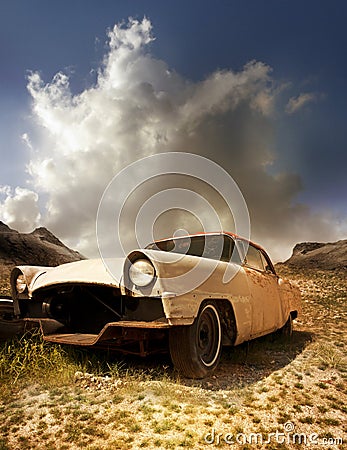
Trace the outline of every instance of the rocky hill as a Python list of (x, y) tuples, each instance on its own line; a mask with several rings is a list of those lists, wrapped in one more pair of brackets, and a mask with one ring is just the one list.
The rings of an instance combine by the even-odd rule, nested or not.
[(341, 240), (334, 243), (325, 243), (311, 242), (299, 243), (294, 247), (292, 255), (284, 264), (289, 267), (299, 269), (339, 270), (347, 270), (347, 239), (345, 240)]
[(2, 222), (0, 222), (0, 264), (7, 264), (17, 265), (22, 264), (55, 266), (63, 263), (86, 259), (79, 253), (70, 249), (66, 246), (48, 230), (42, 227), (36, 229), (31, 233), (24, 234), (10, 228)]
[(0, 295), (4, 295), (9, 293), (8, 282), (9, 274), (12, 268), (17, 265), (31, 265), (54, 266), (69, 262), (85, 259), (85, 257), (76, 251), (72, 250), (66, 246), (56, 237), (49, 231), (43, 227), (35, 229), (32, 233), (21, 233), (12, 229), (0, 221)]

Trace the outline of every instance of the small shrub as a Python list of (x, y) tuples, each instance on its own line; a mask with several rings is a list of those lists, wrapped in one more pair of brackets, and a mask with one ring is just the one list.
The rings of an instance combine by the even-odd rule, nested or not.
[(301, 423), (308, 424), (313, 424), (315, 421), (313, 417), (310, 416), (307, 416), (299, 418), (299, 420)]
[(322, 382), (319, 382), (315, 384), (320, 388), (325, 390), (328, 389), (328, 385)]
[(338, 419), (330, 418), (325, 418), (321, 421), (327, 425), (336, 426), (340, 425), (340, 421)]

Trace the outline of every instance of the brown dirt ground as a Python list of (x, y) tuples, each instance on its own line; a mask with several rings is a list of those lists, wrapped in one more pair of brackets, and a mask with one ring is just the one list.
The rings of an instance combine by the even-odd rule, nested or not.
[(347, 294), (346, 272), (293, 271), (281, 266), (281, 272), (297, 283), (303, 294), (303, 315), (295, 322), (295, 329), (291, 342), (277, 341), (273, 336), (261, 339), (224, 351), (219, 368), (212, 377), (201, 381), (182, 379), (173, 371), (168, 355), (143, 360), (136, 358), (122, 358), (122, 370), (111, 375), (77, 372), (72, 380), (60, 386), (46, 384), (46, 380), (14, 384), (3, 391), (0, 400), (0, 450), (19, 449), (100, 449), (157, 448), (161, 449), (186, 447), (199, 449), (218, 448), (253, 449), (346, 449), (347, 414), (346, 307)]

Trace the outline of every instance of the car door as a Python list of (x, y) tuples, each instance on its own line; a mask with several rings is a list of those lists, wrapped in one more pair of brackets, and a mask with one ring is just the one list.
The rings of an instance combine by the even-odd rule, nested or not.
[(278, 278), (272, 270), (272, 265), (270, 265), (260, 249), (254, 246), (250, 243), (246, 252), (246, 256), (243, 265), (246, 274), (251, 296), (252, 323), (251, 328), (251, 337), (254, 338), (269, 333), (277, 328), (281, 318), (281, 301), (278, 286)]

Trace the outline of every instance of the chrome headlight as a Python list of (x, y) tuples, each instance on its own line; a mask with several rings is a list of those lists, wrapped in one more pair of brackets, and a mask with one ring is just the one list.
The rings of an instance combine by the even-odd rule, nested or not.
[(26, 290), (27, 286), (24, 275), (23, 274), (19, 274), (16, 280), (16, 290), (18, 294), (20, 294), (24, 292)]
[(129, 268), (129, 278), (132, 283), (137, 286), (143, 287), (148, 285), (154, 280), (155, 274), (155, 270), (153, 266), (149, 260), (143, 259), (139, 259), (134, 261)]

